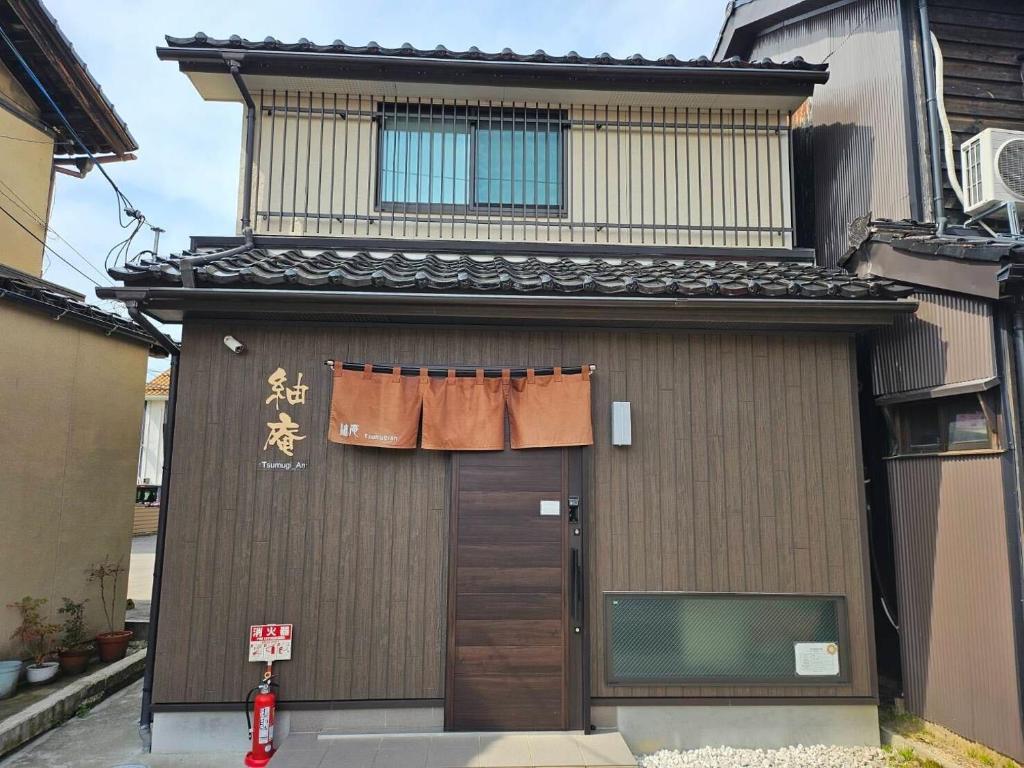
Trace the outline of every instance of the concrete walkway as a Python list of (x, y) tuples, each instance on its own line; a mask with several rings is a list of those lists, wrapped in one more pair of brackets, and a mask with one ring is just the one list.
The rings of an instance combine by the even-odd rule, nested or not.
[(310, 733), (289, 735), (271, 763), (272, 768), (633, 768), (637, 763), (619, 733), (607, 733), (584, 736), (570, 733), (457, 733), (358, 735), (333, 735)]
[(151, 755), (145, 752), (137, 727), (141, 701), (142, 682), (139, 681), (112, 696), (83, 717), (77, 717), (44, 735), (1, 762), (0, 768), (235, 768), (242, 765), (243, 754), (239, 753), (225, 753), (166, 755)]

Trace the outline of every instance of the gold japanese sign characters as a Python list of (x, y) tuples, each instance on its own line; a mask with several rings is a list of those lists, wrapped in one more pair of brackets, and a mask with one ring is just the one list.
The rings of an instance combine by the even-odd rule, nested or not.
[(305, 406), (309, 386), (302, 383), (303, 373), (299, 372), (293, 385), (289, 386), (287, 371), (281, 367), (277, 367), (268, 377), (269, 393), (265, 400), (264, 405), (274, 405), (276, 412), (276, 420), (266, 422), (268, 432), (263, 447), (264, 452), (274, 448), (289, 458), (293, 456), (296, 442), (306, 439), (306, 435), (299, 434), (301, 427), (288, 412), (282, 410), (282, 402), (287, 406)]

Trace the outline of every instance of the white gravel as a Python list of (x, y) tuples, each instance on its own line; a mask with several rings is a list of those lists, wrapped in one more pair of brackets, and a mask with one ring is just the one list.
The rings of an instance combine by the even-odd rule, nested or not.
[(888, 764), (885, 754), (880, 749), (866, 747), (798, 746), (773, 750), (763, 749), (739, 749), (727, 747), (712, 748), (708, 747), (689, 751), (663, 750), (638, 757), (638, 767), (643, 768), (885, 768)]

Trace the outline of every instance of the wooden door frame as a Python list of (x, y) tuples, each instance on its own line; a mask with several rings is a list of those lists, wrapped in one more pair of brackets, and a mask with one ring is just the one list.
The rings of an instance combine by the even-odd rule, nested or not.
[[(563, 532), (563, 593), (565, 597), (563, 608), (563, 637), (567, 638), (564, 644), (563, 718), (567, 730), (589, 730), (590, 689), (587, 671), (589, 664), (588, 602), (587, 597), (588, 582), (586, 553), (589, 467), (590, 451), (585, 448), (562, 448), (562, 496), (561, 500)], [(457, 589), (458, 523), (457, 519), (458, 479), (458, 452), (450, 452), (448, 466), (449, 477), (447, 502), (449, 523), (448, 544), (444, 709), (444, 730), (449, 731), (453, 720), (455, 656), (455, 608)], [(579, 572), (579, 632), (575, 631), (570, 601), (573, 593), (567, 580), (571, 578), (571, 558), (574, 548), (577, 552)], [(569, 497), (579, 498), (578, 523), (569, 523)]]

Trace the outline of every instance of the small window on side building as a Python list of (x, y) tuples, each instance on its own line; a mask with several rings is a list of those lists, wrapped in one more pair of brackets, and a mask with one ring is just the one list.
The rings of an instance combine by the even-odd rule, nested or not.
[(893, 455), (936, 454), (953, 452), (994, 449), (998, 447), (992, 393), (985, 392), (936, 398), (889, 406), (888, 416), (891, 430), (890, 441)]

